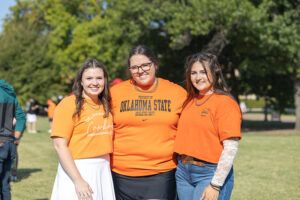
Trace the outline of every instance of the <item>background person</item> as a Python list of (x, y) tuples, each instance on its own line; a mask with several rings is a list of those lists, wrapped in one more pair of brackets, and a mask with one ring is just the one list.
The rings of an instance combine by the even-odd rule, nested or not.
[[(16, 151), (16, 155), (14, 159), (12, 161), (11, 166), (10, 181), (15, 182), (19, 181), (18, 180), (17, 175), (18, 165), (19, 159), (18, 146), (20, 142), (20, 140), (23, 135), (24, 129), (25, 131), (25, 125), (23, 129), (23, 130), (17, 140), (15, 137)], [(13, 127), (15, 128), (17, 120), (16, 119), (15, 117), (13, 120)], [(25, 114), (24, 115), (25, 117)]]
[(123, 80), (119, 78), (115, 78), (110, 84), (110, 86), (113, 86), (119, 83), (123, 82)]
[(82, 65), (77, 74), (73, 87), (73, 95), (64, 98), (58, 105), (55, 110), (51, 136), (53, 140), (53, 144), (59, 159), (59, 164), (51, 198), (53, 200), (78, 199), (87, 200), (91, 199), (98, 200), (113, 200), (115, 199), (110, 167), (110, 159), (109, 155), (112, 151), (112, 140), (113, 128), (108, 83), (108, 75), (103, 65), (97, 59), (89, 59)]
[(117, 199), (174, 199), (176, 191), (175, 182), (175, 175), (176, 161), (173, 155), (174, 141), (177, 129), (177, 124), (186, 95), (186, 91), (181, 87), (164, 79), (155, 77), (158, 69), (158, 61), (156, 57), (150, 49), (143, 45), (138, 45), (130, 50), (128, 61), (128, 68), (132, 79), (119, 83), (111, 88), (112, 100), (112, 105), (114, 116), (114, 150), (112, 156), (112, 172)]
[(28, 133), (37, 133), (36, 127), (37, 119), (37, 115), (39, 111), (39, 106), (37, 102), (36, 101), (32, 95), (27, 103), (27, 115), (26, 113), (27, 121), (27, 125)]
[(242, 116), (239, 106), (230, 94), (222, 74), (221, 68), (215, 55), (203, 52), (189, 56), (186, 62), (186, 80), (188, 93), (188, 97), (184, 104), (182, 114), (178, 126), (178, 130), (175, 142), (175, 152), (179, 153), (176, 175), (177, 191), (180, 200), (215, 200), (219, 199), (226, 200), (230, 198), (234, 180), (232, 167), (234, 159), (238, 149), (238, 141), (241, 137), (240, 129)]
[[(23, 111), (18, 103), (13, 87), (3, 80), (0, 80), (0, 114), (1, 112), (0, 119), (1, 123), (0, 124), (0, 199), (7, 200), (11, 199), (9, 176), (10, 178), (11, 161), (15, 158), (16, 154), (16, 144), (18, 144), (21, 133), (24, 129), (26, 121), (25, 115)], [(16, 124), (14, 128), (13, 121), (15, 117)]]
[(44, 109), (47, 113), (48, 114), (48, 118), (50, 126), (50, 130), (49, 128), (48, 132), (51, 133), (52, 125), (54, 110), (56, 107), (55, 101), (54, 103), (51, 99), (48, 99), (46, 103), (47, 103), (48, 107), (45, 107)]

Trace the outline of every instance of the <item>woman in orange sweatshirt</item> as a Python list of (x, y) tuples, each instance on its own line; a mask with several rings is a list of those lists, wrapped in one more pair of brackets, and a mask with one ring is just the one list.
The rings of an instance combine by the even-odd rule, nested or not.
[(179, 153), (176, 175), (176, 179), (178, 195), (180, 200), (197, 200), (201, 199), (210, 200), (229, 200), (233, 186), (233, 173), (232, 164), (238, 148), (238, 142), (241, 137), (240, 126), (241, 128), (241, 112), (237, 103), (230, 94), (222, 74), (221, 68), (215, 55), (209, 53), (201, 52), (188, 57), (186, 63), (186, 78), (188, 97), (183, 106), (182, 114), (179, 121), (177, 134), (175, 142), (175, 152)]
[(176, 159), (173, 155), (174, 141), (177, 129), (178, 120), (182, 109), (182, 105), (186, 97), (186, 91), (181, 87), (167, 80), (156, 77), (158, 66), (158, 60), (151, 50), (147, 47), (143, 45), (138, 45), (130, 50), (128, 61), (128, 69), (131, 76), (129, 80), (119, 83), (111, 88), (112, 100), (112, 107), (114, 119), (114, 150), (112, 156), (112, 172), (116, 194), (116, 198), (120, 200), (129, 199), (174, 199), (176, 191), (175, 180)]
[(90, 200), (114, 200), (115, 198), (113, 185), (110, 168), (110, 154), (113, 150), (112, 141), (113, 128), (108, 83), (108, 76), (105, 68), (97, 59), (89, 59), (82, 65), (77, 74), (73, 87), (73, 94), (63, 99), (55, 109), (51, 137), (59, 159), (59, 164), (55, 181), (52, 193), (51, 200), (65, 200), (69, 199)]

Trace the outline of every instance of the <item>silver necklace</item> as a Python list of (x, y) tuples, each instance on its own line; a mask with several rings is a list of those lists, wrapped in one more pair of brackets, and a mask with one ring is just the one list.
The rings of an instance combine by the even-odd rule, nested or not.
[(214, 90), (213, 93), (210, 94), (202, 103), (198, 104), (197, 101), (197, 97), (195, 97), (195, 105), (197, 106), (201, 106), (202, 105), (210, 99), (210, 97), (214, 94)]
[(153, 89), (149, 91), (145, 91), (140, 89), (137, 87), (136, 82), (134, 82), (134, 87), (137, 91), (146, 93), (150, 93), (155, 92), (158, 86), (158, 79), (156, 78), (155, 77), (154, 84), (156, 84)]

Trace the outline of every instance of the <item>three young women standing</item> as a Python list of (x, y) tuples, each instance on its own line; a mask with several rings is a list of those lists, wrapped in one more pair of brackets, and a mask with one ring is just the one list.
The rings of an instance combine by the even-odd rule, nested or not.
[[(143, 45), (139, 45), (131, 49), (128, 60), (128, 70), (132, 78), (115, 86), (111, 89), (114, 130), (114, 148), (112, 152), (112, 117), (110, 113), (110, 98), (107, 82), (107, 74), (101, 63), (94, 59), (88, 60), (79, 70), (73, 89), (75, 95), (65, 98), (58, 106), (55, 111), (52, 134), (53, 141), (60, 161), (51, 199), (114, 199), (114, 188), (117, 200), (132, 199), (163, 199), (172, 200), (175, 196), (175, 177), (176, 159), (173, 153), (175, 144), (175, 152), (179, 153), (176, 177), (178, 195), (180, 200), (203, 199), (208, 200), (229, 199), (233, 186), (233, 172), (232, 165), (238, 146), (238, 141), (241, 137), (240, 131), (241, 113), (237, 104), (229, 93), (216, 57), (208, 53), (199, 53), (188, 57), (186, 65), (186, 77), (188, 94), (187, 99), (185, 90), (179, 86), (166, 80), (155, 77), (158, 69), (158, 60), (150, 49)], [(114, 187), (111, 178), (109, 164), (109, 153), (113, 153), (111, 163)]]
[(198, 53), (188, 57), (186, 63), (186, 78), (188, 97), (183, 105), (183, 110), (179, 121), (177, 134), (175, 142), (175, 152), (179, 153), (176, 175), (177, 189), (178, 195), (180, 200), (197, 200), (201, 199), (210, 200), (229, 200), (233, 186), (234, 178), (232, 164), (238, 149), (238, 141), (241, 137), (240, 126), (241, 128), (241, 112), (238, 105), (229, 92), (222, 74), (221, 68), (217, 60), (216, 56), (209, 53)]

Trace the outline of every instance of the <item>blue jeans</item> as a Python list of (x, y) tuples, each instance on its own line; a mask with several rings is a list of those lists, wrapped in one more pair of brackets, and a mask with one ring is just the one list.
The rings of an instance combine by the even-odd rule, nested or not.
[[(214, 164), (203, 161), (206, 166), (202, 167), (194, 165), (187, 165), (182, 162), (180, 156), (178, 156), (178, 162), (176, 174), (176, 179), (177, 191), (179, 200), (199, 200), (202, 194), (205, 189), (210, 183), (213, 177), (216, 170), (217, 164)], [(234, 181), (233, 170), (232, 168), (226, 179), (223, 186), (222, 185), (218, 200), (229, 200), (232, 192)]]
[(10, 185), (9, 181), (10, 182), (9, 178), (11, 165), (12, 160), (15, 158), (16, 154), (16, 145), (12, 142), (4, 142), (0, 141), (0, 200), (11, 200)]

